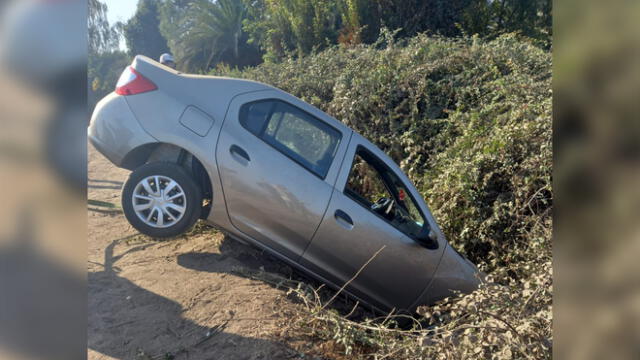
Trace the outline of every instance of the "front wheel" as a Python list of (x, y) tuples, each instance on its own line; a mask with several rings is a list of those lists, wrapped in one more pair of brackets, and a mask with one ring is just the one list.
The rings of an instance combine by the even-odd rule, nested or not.
[(191, 228), (200, 216), (202, 205), (202, 198), (201, 191), (194, 181), (184, 169), (177, 164), (166, 162), (155, 162), (146, 164), (132, 172), (125, 184), (122, 193), (122, 206), (125, 215), (130, 224), (143, 234), (153, 237), (168, 237), (180, 235)]

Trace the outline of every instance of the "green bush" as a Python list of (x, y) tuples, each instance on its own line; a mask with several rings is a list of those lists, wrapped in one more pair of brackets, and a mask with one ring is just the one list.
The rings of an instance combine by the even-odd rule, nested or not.
[[(256, 80), (281, 88), (318, 107), (356, 130), (386, 151), (404, 169), (423, 195), (451, 244), (489, 274), (496, 283), (471, 295), (424, 310), (426, 315), (447, 310), (454, 324), (467, 324), (453, 348), (465, 357), (484, 357), (494, 353), (513, 354), (517, 357), (548, 357), (551, 340), (551, 291), (552, 129), (551, 54), (514, 35), (505, 35), (490, 41), (475, 38), (447, 39), (421, 35), (399, 43), (386, 31), (382, 38), (372, 45), (360, 45), (352, 48), (332, 47), (316, 55), (262, 65), (241, 71), (220, 67), (212, 73)], [(436, 342), (433, 349), (444, 351), (453, 345), (449, 342)], [(490, 336), (482, 332), (501, 327), (505, 328)], [(406, 357), (432, 353), (427, 348)], [(485, 314), (501, 314), (500, 321)], [(344, 343), (345, 350), (358, 347)], [(498, 340), (486, 340), (495, 335)]]

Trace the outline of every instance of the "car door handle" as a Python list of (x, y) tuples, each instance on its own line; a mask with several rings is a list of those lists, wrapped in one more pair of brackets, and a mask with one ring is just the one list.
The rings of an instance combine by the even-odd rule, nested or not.
[(335, 211), (334, 216), (337, 223), (346, 229), (349, 230), (353, 229), (354, 225), (353, 221), (349, 215), (343, 211), (339, 209)]
[(242, 158), (244, 161), (249, 162), (250, 158), (246, 151), (236, 145), (232, 145), (229, 150), (232, 156), (238, 160), (238, 157)]

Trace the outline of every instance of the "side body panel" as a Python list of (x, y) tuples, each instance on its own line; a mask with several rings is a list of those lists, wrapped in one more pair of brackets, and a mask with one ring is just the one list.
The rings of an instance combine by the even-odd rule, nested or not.
[(117, 166), (121, 165), (123, 159), (129, 151), (139, 146), (149, 143), (157, 142), (157, 140), (144, 130), (135, 117), (130, 109), (128, 104), (124, 97), (112, 93), (100, 101), (94, 110), (88, 131), (88, 137), (94, 146), (112, 162)]
[[(325, 114), (294, 97), (280, 91), (272, 90), (239, 95), (231, 102), (217, 147), (216, 153), (222, 186), (230, 221), (236, 231), (258, 241), (294, 261), (300, 257), (314, 234), (326, 210), (347, 146), (352, 131), (330, 118)], [(277, 99), (285, 101), (335, 126), (342, 134), (342, 138), (330, 169), (325, 179), (318, 177), (271, 146), (243, 127), (239, 121), (239, 111), (242, 104), (263, 99)], [(230, 150), (239, 148), (247, 154), (249, 160), (239, 157)]]
[(185, 110), (179, 120), (180, 124), (182, 125), (196, 134), (202, 137), (205, 137), (215, 122), (210, 116), (196, 107), (190, 104)]
[(484, 281), (482, 273), (480, 273), (475, 265), (455, 251), (452, 246), (447, 243), (442, 259), (429, 287), (419, 296), (414, 305), (415, 308), (420, 305), (431, 304), (455, 294), (452, 290), (459, 291), (463, 293), (471, 293)]
[[(300, 261), (301, 265), (341, 286), (355, 276), (362, 267), (361, 273), (357, 275), (347, 288), (354, 295), (366, 299), (376, 307), (390, 309), (410, 310), (418, 297), (428, 285), (436, 270), (445, 247), (446, 243), (421, 196), (393, 161), (380, 150), (354, 132), (334, 192), (322, 223), (307, 250)], [(364, 147), (386, 163), (403, 181), (427, 218), (427, 222), (438, 234), (438, 248), (434, 250), (426, 249), (372, 212), (343, 193), (348, 177), (356, 150), (359, 145)], [(341, 212), (352, 219), (353, 226), (346, 226), (338, 215)], [(364, 266), (372, 258), (371, 262)]]

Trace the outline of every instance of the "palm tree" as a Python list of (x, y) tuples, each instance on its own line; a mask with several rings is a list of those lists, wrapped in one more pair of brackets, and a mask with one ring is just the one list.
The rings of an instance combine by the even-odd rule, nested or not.
[(247, 36), (243, 30), (243, 21), (247, 16), (247, 9), (241, 0), (200, 0), (192, 3), (187, 18), (182, 27), (183, 32), (181, 44), (181, 57), (190, 69), (197, 69), (207, 72), (215, 63), (224, 62), (231, 65), (244, 66), (248, 65), (247, 60), (259, 61), (260, 56), (256, 57), (257, 49), (247, 44)]

